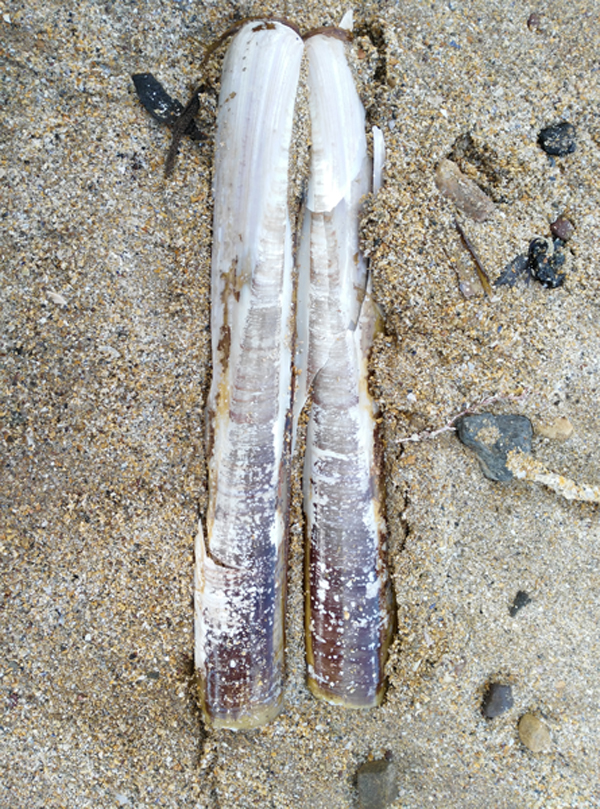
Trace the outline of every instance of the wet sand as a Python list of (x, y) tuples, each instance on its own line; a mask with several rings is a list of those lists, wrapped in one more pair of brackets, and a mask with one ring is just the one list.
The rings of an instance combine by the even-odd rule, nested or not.
[[(135, 97), (130, 74), (149, 70), (183, 103), (197, 83), (201, 49), (241, 15), (286, 14), (304, 30), (338, 21), (346, 7), (338, 3), (230, 4), (82, 2), (73, 10), (53, 2), (4, 6), (1, 23), (3, 99), (0, 175), (2, 182), (2, 441), (0, 548), (2, 556), (1, 754), (0, 803), (12, 809), (34, 807), (296, 807), (342, 809), (357, 806), (355, 771), (367, 759), (389, 757), (398, 773), (398, 808), (598, 807), (600, 803), (600, 534), (598, 506), (568, 501), (539, 485), (491, 482), (451, 431), (413, 443), (403, 439), (445, 425), (460, 411), (498, 396), (490, 411), (526, 415), (535, 425), (566, 416), (575, 429), (566, 442), (534, 435), (533, 455), (554, 471), (590, 484), (600, 484), (598, 385), (600, 371), (599, 24), (594, 3), (510, 5), (503, 2), (367, 3), (355, 9), (357, 36), (349, 52), (370, 123), (382, 127), (388, 147), (385, 187), (365, 216), (364, 237), (387, 330), (374, 350), (372, 388), (384, 411), (391, 565), (398, 608), (398, 630), (390, 656), (388, 696), (380, 709), (354, 713), (316, 702), (304, 686), (300, 458), (296, 458), (289, 582), (288, 669), (284, 712), (267, 728), (245, 733), (207, 732), (196, 707), (193, 682), (192, 566), (195, 525), (207, 497), (202, 417), (210, 376), (209, 294), (214, 96), (207, 91), (197, 121), (208, 142), (184, 142), (172, 178), (162, 176), (170, 133), (147, 115)], [(453, 223), (457, 214), (492, 283), (534, 237), (550, 238), (549, 224), (564, 212), (576, 228), (566, 248), (566, 283), (556, 290), (521, 281), (485, 296)], [(495, 200), (494, 215), (480, 224), (463, 215), (435, 187), (435, 167), (449, 155)], [(551, 159), (536, 142), (541, 128), (565, 119), (576, 127), (576, 152)], [(543, 719), (553, 740), (547, 752), (533, 753), (519, 741), (517, 721), (528, 711)], [(491, 721), (480, 708), (487, 683), (511, 683), (514, 707)], [(455, 143), (468, 133), (473, 144), (467, 158), (456, 157)], [(219, 55), (202, 78), (218, 89)], [(512, 616), (509, 610), (519, 590), (532, 600)], [(465, 299), (459, 279), (476, 293)]]

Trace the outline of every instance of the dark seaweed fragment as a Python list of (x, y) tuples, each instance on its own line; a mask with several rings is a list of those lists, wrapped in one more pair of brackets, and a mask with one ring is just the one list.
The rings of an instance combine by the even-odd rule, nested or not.
[(548, 242), (544, 239), (538, 238), (531, 241), (529, 246), (528, 259), (528, 263), (530, 274), (545, 287), (550, 289), (554, 289), (563, 285), (566, 275), (562, 268), (565, 262), (565, 255), (561, 250), (557, 249), (550, 255), (548, 255)]
[(529, 270), (528, 256), (525, 254), (519, 254), (510, 262), (506, 266), (499, 278), (494, 281), (494, 286), (506, 286), (513, 287), (517, 282), (521, 276), (525, 275), (525, 280), (528, 284), (531, 277)]
[[(155, 120), (173, 127), (180, 118), (184, 110), (183, 105), (178, 100), (171, 97), (152, 73), (141, 73), (131, 75), (140, 102)], [(183, 133), (196, 141), (204, 140), (205, 136), (199, 130), (194, 120), (189, 120)]]
[(538, 142), (542, 149), (549, 155), (562, 157), (573, 153), (576, 149), (576, 128), (570, 123), (563, 121), (543, 129), (539, 133), (538, 138)]

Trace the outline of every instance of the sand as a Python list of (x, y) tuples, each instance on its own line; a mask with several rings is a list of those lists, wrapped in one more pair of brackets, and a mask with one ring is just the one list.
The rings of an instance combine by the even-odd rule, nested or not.
[[(493, 483), (451, 431), (413, 443), (403, 439), (447, 424), (458, 412), (497, 396), (489, 411), (526, 415), (536, 424), (567, 417), (574, 429), (567, 441), (536, 434), (532, 453), (544, 466), (584, 484), (600, 485), (598, 383), (600, 371), (599, 242), (600, 215), (599, 26), (595, 3), (417, 2), (363, 4), (355, 9), (358, 34), (350, 53), (370, 122), (383, 128), (388, 147), (385, 187), (365, 216), (364, 237), (387, 330), (374, 351), (372, 388), (384, 411), (391, 565), (398, 608), (398, 630), (390, 656), (388, 696), (381, 709), (354, 713), (316, 702), (304, 687), (300, 459), (296, 456), (288, 618), (288, 670), (284, 712), (264, 730), (209, 733), (197, 709), (193, 683), (192, 567), (194, 529), (207, 497), (202, 415), (210, 374), (209, 293), (214, 96), (206, 92), (197, 122), (208, 142), (184, 142), (172, 178), (162, 176), (170, 132), (150, 118), (135, 98), (130, 74), (150, 70), (183, 102), (202, 77), (218, 88), (220, 55), (198, 76), (201, 50), (237, 18), (250, 14), (285, 14), (305, 29), (338, 21), (346, 7), (333, 2), (245, 3), (80, 3), (70, 7), (51, 1), (2, 5), (2, 127), (0, 166), (2, 185), (2, 442), (0, 548), (2, 555), (0, 805), (11, 808), (145, 807), (346, 809), (357, 805), (355, 771), (366, 760), (390, 757), (399, 776), (396, 809), (600, 806), (600, 531), (597, 505), (567, 501), (541, 486), (521, 481)], [(453, 224), (457, 214), (492, 282), (534, 237), (550, 237), (549, 224), (563, 212), (574, 222), (563, 287), (551, 290), (523, 281), (485, 296)], [(480, 224), (460, 214), (435, 186), (435, 167), (449, 155), (495, 201), (495, 213)], [(539, 129), (565, 119), (576, 126), (577, 149), (566, 157), (549, 158), (536, 143)], [(552, 736), (549, 750), (534, 754), (520, 742), (517, 722), (528, 711), (543, 721)], [(487, 683), (511, 683), (514, 707), (492, 720), (483, 719), (480, 706)], [(456, 158), (455, 142), (469, 132), (472, 159)], [(509, 610), (519, 590), (532, 599), (512, 617)]]

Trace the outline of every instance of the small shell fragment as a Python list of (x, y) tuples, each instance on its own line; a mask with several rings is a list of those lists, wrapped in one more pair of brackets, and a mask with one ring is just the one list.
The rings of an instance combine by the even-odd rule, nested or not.
[(550, 224), (550, 229), (553, 236), (565, 242), (569, 241), (573, 235), (575, 231), (573, 224), (566, 216), (562, 215)]
[(567, 417), (561, 416), (547, 422), (540, 421), (535, 423), (534, 427), (536, 433), (552, 440), (565, 441), (571, 437), (574, 431), (573, 425)]
[(439, 191), (453, 202), (459, 210), (475, 221), (482, 222), (490, 218), (496, 209), (493, 202), (479, 187), (475, 182), (462, 173), (457, 165), (444, 157), (436, 168), (435, 182)]
[(48, 291), (47, 294), (48, 298), (54, 303), (61, 306), (66, 307), (67, 305), (67, 300), (60, 294), (52, 291)]

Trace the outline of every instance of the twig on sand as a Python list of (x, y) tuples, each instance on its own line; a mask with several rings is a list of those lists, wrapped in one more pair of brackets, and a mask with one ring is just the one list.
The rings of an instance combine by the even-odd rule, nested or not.
[(489, 279), (485, 270), (473, 246), (459, 222), (455, 218), (454, 223), (455, 227), (465, 247), (472, 257), (476, 267), (479, 280), (484, 290), (489, 298), (493, 297), (493, 293)]
[(443, 426), (434, 430), (426, 429), (410, 436), (399, 439), (399, 443), (419, 442), (425, 440), (434, 438), (445, 432), (452, 432), (456, 431), (455, 423), (462, 417), (473, 413), (500, 401), (512, 401), (517, 402), (524, 401), (530, 394), (530, 389), (525, 389), (519, 394), (496, 394), (486, 398), (476, 404), (467, 407), (453, 417)]

